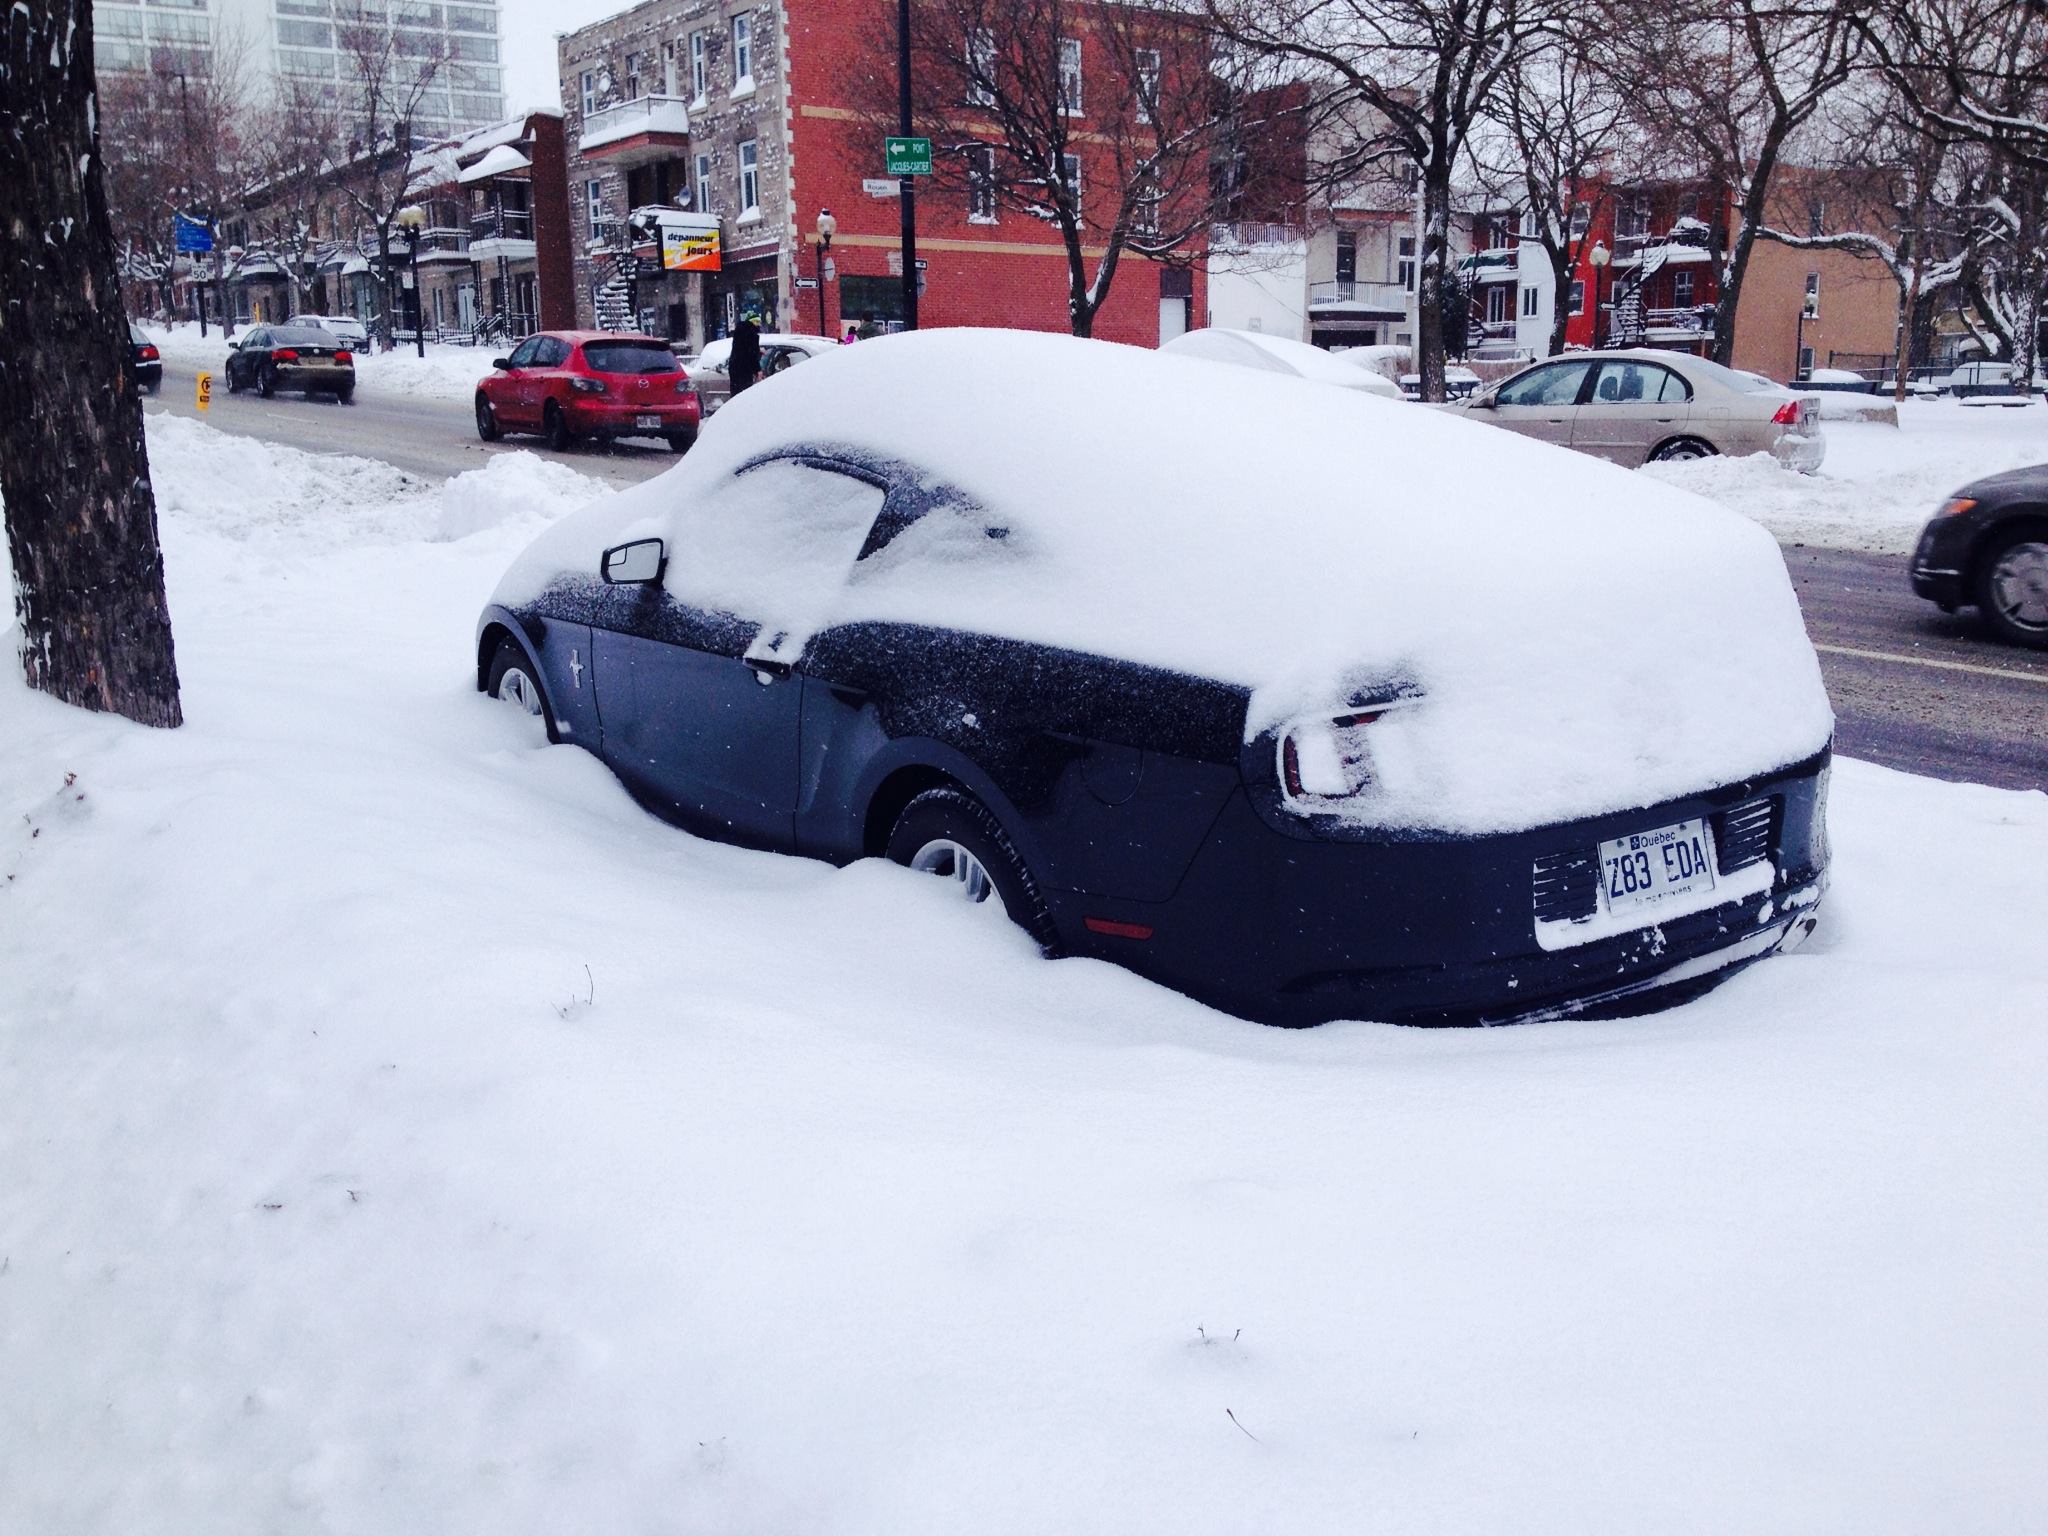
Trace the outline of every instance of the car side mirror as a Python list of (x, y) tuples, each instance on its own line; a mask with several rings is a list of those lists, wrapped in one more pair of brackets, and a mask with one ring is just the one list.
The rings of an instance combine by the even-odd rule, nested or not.
[(1493, 410), (1497, 407), (1498, 402), (1496, 393), (1493, 390), (1468, 396), (1470, 406), (1475, 409)]
[(492, 359), (491, 368), (498, 370), (510, 370), (513, 366), (509, 359), (504, 357)]
[(665, 546), (661, 538), (634, 541), (607, 549), (602, 556), (601, 571), (603, 579), (607, 584), (650, 584), (659, 581), (665, 565)]

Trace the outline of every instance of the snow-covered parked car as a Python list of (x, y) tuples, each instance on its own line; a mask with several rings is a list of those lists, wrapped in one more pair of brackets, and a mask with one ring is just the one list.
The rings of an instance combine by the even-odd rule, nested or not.
[(1349, 390), (1394, 399), (1403, 398), (1398, 387), (1380, 374), (1360, 367), (1318, 347), (1297, 340), (1250, 331), (1208, 327), (1183, 333), (1160, 346), (1160, 352), (1192, 357), (1296, 377)]
[[(1003, 910), (1049, 952), (1109, 960), (1248, 1017), (1293, 1024), (1350, 1016), (1420, 1022), (1517, 1019), (1665, 998), (1806, 936), (1826, 877), (1823, 804), (1833, 717), (1780, 554), (1763, 529), (1688, 493), (1435, 413), (1141, 349), (1042, 334), (944, 329), (846, 346), (734, 401), (676, 469), (562, 519), (516, 560), (480, 617), (477, 686), (529, 712), (549, 737), (596, 752), (651, 811), (710, 837), (839, 862), (885, 856)], [(877, 919), (877, 944), (916, 943), (917, 905)]]
[(305, 313), (293, 316), (290, 323), (296, 325), (312, 325), (328, 331), (349, 345), (359, 348), (366, 348), (369, 341), (368, 330), (362, 321), (349, 317)]
[[(1444, 370), (1446, 398), (1453, 401), (1469, 398), (1482, 388), (1483, 382), (1479, 374), (1461, 365), (1447, 364)], [(1399, 378), (1399, 387), (1406, 398), (1419, 399), (1421, 395), (1421, 374), (1409, 371)]]
[(1450, 409), (1525, 436), (1636, 468), (1645, 463), (1768, 452), (1787, 468), (1811, 474), (1819, 469), (1827, 451), (1814, 402), (1766, 379), (1687, 355), (1652, 348), (1573, 353), (1539, 362)]
[(2029, 385), (2022, 382), (2015, 364), (1989, 361), (1973, 361), (1959, 366), (1935, 381), (1937, 393), (1963, 399), (1982, 397), (2012, 397), (2021, 404), (2031, 395), (2048, 390), (2048, 381), (2037, 374)]

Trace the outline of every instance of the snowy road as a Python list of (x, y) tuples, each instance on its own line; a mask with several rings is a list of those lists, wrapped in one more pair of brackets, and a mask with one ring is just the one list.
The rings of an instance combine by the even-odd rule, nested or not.
[[(1908, 772), (2010, 788), (2048, 788), (2048, 659), (1987, 641), (1969, 617), (1947, 618), (1906, 589), (1904, 556), (1788, 545), (1786, 555), (1839, 719), (1840, 750)], [(318, 452), (369, 455), (426, 480), (440, 482), (507, 452), (533, 452), (609, 484), (626, 485), (649, 479), (674, 463), (666, 448), (637, 442), (553, 455), (528, 438), (486, 445), (477, 439), (467, 404), (416, 393), (382, 393), (366, 378), (351, 406), (287, 395), (266, 401), (247, 394), (228, 397), (217, 372), (212, 407), (203, 415), (195, 408), (195, 367), (175, 356), (167, 362), (165, 385), (147, 408), (203, 420), (216, 429)], [(1816, 483), (1786, 476), (1799, 488)]]

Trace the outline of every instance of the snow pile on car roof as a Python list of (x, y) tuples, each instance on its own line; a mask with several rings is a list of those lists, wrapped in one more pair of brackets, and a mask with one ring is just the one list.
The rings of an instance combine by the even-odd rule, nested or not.
[[(1389, 716), (1373, 733), (1380, 780), (1370, 814), (1389, 824), (1481, 832), (1644, 804), (1805, 758), (1826, 744), (1833, 718), (1780, 555), (1769, 536), (1745, 519), (1645, 477), (1453, 416), (1284, 378), (1110, 344), (1032, 333), (945, 329), (863, 342), (809, 361), (728, 404), (677, 469), (564, 522), (513, 567), (500, 600), (519, 601), (561, 569), (593, 573), (602, 546), (713, 515), (732, 476), (762, 455), (807, 445), (911, 465), (974, 501), (1000, 536), (903, 538), (847, 582), (831, 620), (898, 620), (1004, 635), (1209, 676), (1249, 690), (1247, 737), (1298, 715), (1327, 715), (1399, 683), (1421, 690), (1427, 703)], [(717, 574), (692, 571), (689, 586), (703, 592)]]

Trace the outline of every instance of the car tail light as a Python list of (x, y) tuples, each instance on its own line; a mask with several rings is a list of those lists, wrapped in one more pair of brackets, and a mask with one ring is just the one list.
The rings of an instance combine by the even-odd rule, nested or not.
[(352, 366), (352, 353), (347, 350), (337, 350), (333, 355), (333, 361), (337, 364), (344, 364)]
[(1280, 781), (1287, 800), (1296, 808), (1310, 811), (1355, 799), (1372, 784), (1372, 766), (1366, 731), (1385, 711), (1374, 709), (1321, 720), (1299, 721), (1282, 733), (1279, 748)]
[(1804, 399), (1796, 399), (1786, 401), (1771, 418), (1775, 424), (1790, 426), (1802, 425), (1807, 418), (1807, 406)]
[(675, 392), (680, 395), (688, 395), (696, 393), (695, 386), (686, 374), (678, 378), (676, 383)]
[(140, 360), (145, 361), (153, 361), (159, 359), (159, 351), (154, 345), (146, 345), (140, 349)]
[(277, 363), (294, 363), (299, 361), (299, 353), (292, 349), (279, 349), (272, 354), (272, 362)]
[(603, 394), (607, 392), (607, 387), (604, 381), (598, 379), (578, 376), (570, 380), (572, 388), (579, 392), (591, 394)]

